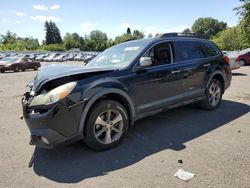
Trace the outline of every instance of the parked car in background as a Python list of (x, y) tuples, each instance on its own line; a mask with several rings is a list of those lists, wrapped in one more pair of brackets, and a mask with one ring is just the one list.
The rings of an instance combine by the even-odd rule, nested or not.
[(0, 60), (5, 57), (7, 56), (4, 54), (0, 54)]
[(67, 53), (63, 53), (65, 54), (62, 54), (54, 58), (53, 61), (58, 62), (62, 62), (67, 61), (68, 54)]
[(90, 55), (86, 55), (83, 59), (84, 63), (86, 63), (86, 64), (90, 62), (88, 61), (90, 61), (96, 57), (96, 55), (92, 55), (94, 54)]
[(76, 54), (72, 53), (70, 53), (67, 58), (67, 61), (73, 61), (76, 56)]
[(36, 56), (35, 60), (39, 61), (43, 61), (43, 59), (49, 56), (49, 53), (44, 53), (46, 54), (41, 54)]
[(50, 62), (52, 62), (56, 57), (60, 55), (59, 53), (52, 53), (54, 54), (50, 54), (48, 57), (44, 58), (43, 57), (43, 61)]
[(41, 65), (40, 62), (38, 62), (28, 58), (27, 58), (9, 57), (8, 57), (0, 60), (0, 72), (3, 73), (6, 71), (11, 71), (9, 70), (16, 72), (20, 71), (20, 70), (24, 71), (28, 69), (38, 70), (37, 69), (42, 66)]
[(54, 148), (60, 145), (77, 141), (82, 139), (88, 147), (98, 150), (104, 150), (112, 148), (119, 144), (129, 128), (136, 120), (176, 107), (193, 103), (197, 103), (206, 110), (213, 110), (219, 107), (223, 94), (230, 85), (232, 76), (231, 70), (222, 53), (213, 42), (200, 38), (180, 36), (176, 33), (160, 35), (156, 38), (136, 40), (130, 41), (116, 45), (106, 50), (91, 61), (86, 66), (60, 65), (48, 65), (43, 68), (29, 85), (29, 91), (25, 93), (22, 103), (23, 107), (23, 115), (31, 133), (31, 139), (30, 144), (43, 148)]
[(240, 62), (239, 63), (239, 64), (244, 65), (250, 65), (250, 48), (240, 51), (238, 57), (237, 56), (236, 61)]
[(237, 61), (238, 52), (234, 51), (223, 51), (223, 53), (225, 57), (225, 58), (230, 65), (231, 70), (239, 69), (241, 66), (242, 65), (238, 62), (240, 61)]
[(83, 61), (85, 54), (79, 53), (81, 54), (79, 54), (76, 56), (74, 58), (75, 61)]

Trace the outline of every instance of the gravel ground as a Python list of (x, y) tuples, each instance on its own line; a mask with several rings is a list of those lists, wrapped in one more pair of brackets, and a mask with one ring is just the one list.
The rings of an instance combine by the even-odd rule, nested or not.
[[(233, 188), (250, 187), (250, 116), (249, 112), (250, 108), (250, 66), (234, 71), (232, 84), (225, 94), (220, 108), (211, 112), (188, 107), (183, 107), (162, 113), (139, 121), (129, 131), (121, 145), (114, 149), (104, 152), (96, 152), (88, 149), (79, 142), (56, 150), (42, 150), (29, 145), (29, 131), (24, 121), (19, 118), (23, 115), (20, 101), (25, 90), (25, 84), (33, 78), (37, 72), (33, 71), (0, 74), (0, 155), (0, 187), (109, 187), (206, 187), (218, 187)], [(197, 174), (188, 183), (174, 177), (175, 172), (181, 168)], [(34, 163), (32, 168), (27, 167), (34, 151)], [(182, 164), (177, 161), (182, 160)]]

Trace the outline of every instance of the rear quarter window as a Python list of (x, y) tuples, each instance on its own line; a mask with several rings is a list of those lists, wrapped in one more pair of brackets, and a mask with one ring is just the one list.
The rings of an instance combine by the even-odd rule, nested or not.
[(216, 55), (220, 54), (220, 52), (218, 48), (213, 44), (208, 42), (209, 43), (203, 43), (205, 49), (208, 57), (216, 56)]

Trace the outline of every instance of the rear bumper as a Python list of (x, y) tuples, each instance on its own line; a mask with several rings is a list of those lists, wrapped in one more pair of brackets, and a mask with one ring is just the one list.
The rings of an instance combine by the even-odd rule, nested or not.
[[(23, 109), (23, 115), (31, 134), (30, 144), (38, 146), (38, 147), (50, 149), (76, 141), (82, 138), (84, 136), (79, 131), (79, 125), (83, 108), (84, 106), (84, 102), (80, 102), (68, 107), (63, 105), (62, 102), (57, 103), (50, 107), (42, 109), (31, 109), (28, 105), (24, 98), (22, 101)], [(47, 143), (43, 141), (44, 137), (49, 142)]]
[(226, 71), (225, 80), (225, 85), (224, 90), (228, 89), (230, 87), (232, 78), (232, 74), (231, 69), (230, 70), (229, 69), (227, 73)]

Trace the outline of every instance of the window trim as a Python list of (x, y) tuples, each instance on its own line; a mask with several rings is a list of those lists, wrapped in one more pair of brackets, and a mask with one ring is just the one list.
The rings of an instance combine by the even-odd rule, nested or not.
[[(202, 58), (188, 60), (182, 61), (175, 61), (174, 63), (173, 54), (173, 47), (175, 42), (178, 41), (182, 41), (183, 40), (165, 40), (164, 41), (160, 41), (151, 46), (141, 57), (145, 56), (149, 51), (150, 50), (157, 45), (161, 43), (167, 42), (170, 43), (172, 42), (173, 43), (172, 45), (170, 44), (171, 59), (171, 63), (169, 64), (164, 64), (152, 67), (145, 68), (145, 70), (149, 70), (154, 69), (160, 67), (166, 66), (177, 65), (189, 63), (193, 63), (194, 61), (203, 60), (203, 61), (209, 59), (209, 60), (213, 58), (217, 58), (223, 54), (219, 48), (217, 48), (216, 44), (215, 46), (218, 52), (218, 54), (214, 56), (209, 56)], [(205, 43), (211, 43), (208, 41), (202, 41), (192, 40), (188, 40), (194, 42), (200, 42), (204, 44)], [(139, 63), (138, 61), (133, 67), (132, 72), (136, 72), (136, 67)], [(187, 40), (184, 40), (183, 41), (187, 41)], [(214, 45), (213, 42), (212, 45)]]

